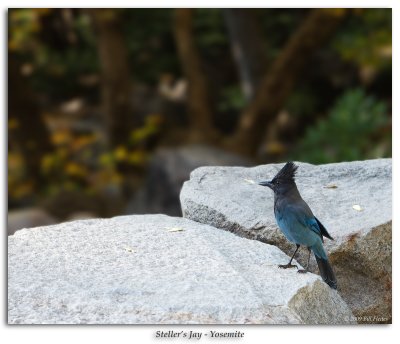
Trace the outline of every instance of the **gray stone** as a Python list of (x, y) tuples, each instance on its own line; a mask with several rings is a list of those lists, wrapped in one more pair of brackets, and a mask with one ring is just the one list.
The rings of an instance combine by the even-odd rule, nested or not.
[[(315, 214), (336, 240), (324, 240), (337, 274), (340, 293), (356, 315), (360, 317), (381, 317), (391, 321), (391, 270), (392, 170), (391, 159), (379, 159), (375, 160), (338, 163), (318, 166), (300, 163), (297, 176), (297, 184), (300, 192)], [(284, 164), (271, 164), (251, 168), (231, 167), (202, 167), (192, 172), (189, 181), (185, 182), (180, 197), (184, 217), (230, 231), (244, 237), (276, 245), (288, 254), (293, 253), (294, 247), (286, 240), (276, 224), (273, 212), (273, 192), (267, 188), (257, 185), (257, 181), (271, 179)], [(307, 250), (303, 249), (298, 260), (305, 263)], [(360, 319), (361, 322), (374, 322), (367, 318)], [(311, 269), (317, 270), (315, 261)]]
[(205, 145), (194, 144), (180, 147), (159, 149), (152, 158), (147, 169), (146, 178), (143, 185), (136, 193), (129, 203), (126, 210), (126, 214), (162, 213), (173, 216), (181, 216), (181, 208), (179, 200), (179, 195), (183, 182), (188, 179), (191, 171), (201, 166), (219, 165), (234, 166), (247, 166), (251, 163), (243, 158), (225, 151)]
[(8, 321), (12, 324), (138, 324), (199, 323), (332, 324), (349, 324), (354, 322), (351, 311), (336, 291), (331, 289), (315, 274), (299, 274), (294, 270), (278, 269), (277, 264), (287, 261), (288, 257), (277, 247), (252, 240), (245, 239), (224, 231), (186, 219), (169, 217), (165, 215), (144, 215), (76, 221), (52, 226), (19, 231), (9, 238), (8, 279)]
[(44, 226), (54, 224), (58, 221), (44, 210), (39, 208), (25, 208), (27, 209), (8, 211), (7, 228), (8, 235), (12, 235), (18, 230), (24, 228), (28, 228), (40, 226)]
[(91, 219), (96, 218), (96, 215), (93, 213), (85, 211), (80, 211), (82, 212), (75, 212), (69, 215), (67, 219), (67, 221), (83, 220), (87, 219)]

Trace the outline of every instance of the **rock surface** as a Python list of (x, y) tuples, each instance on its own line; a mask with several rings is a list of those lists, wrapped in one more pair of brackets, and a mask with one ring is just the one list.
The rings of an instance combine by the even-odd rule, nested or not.
[[(338, 278), (339, 291), (361, 322), (375, 322), (371, 317), (381, 317), (390, 321), (391, 315), (391, 262), (392, 242), (391, 238), (392, 202), (392, 168), (391, 159), (379, 159), (375, 160), (331, 164), (318, 166), (300, 163), (297, 175), (297, 184), (300, 192), (315, 214), (336, 240), (325, 240), (325, 245), (329, 253)], [(271, 179), (284, 164), (271, 164), (251, 168), (229, 167), (202, 167), (192, 172), (189, 181), (185, 182), (180, 197), (184, 217), (230, 231), (244, 237), (276, 245), (287, 253), (291, 255), (294, 249), (277, 227), (273, 212), (273, 192), (267, 188), (257, 185), (257, 181)], [(302, 249), (299, 260), (305, 263), (306, 250)], [(318, 270), (314, 261), (313, 270)]]
[(179, 196), (182, 185), (189, 177), (191, 171), (201, 166), (208, 166), (213, 165), (222, 166), (245, 166), (250, 164), (250, 162), (236, 155), (205, 145), (188, 145), (182, 147), (162, 149), (158, 150), (154, 155), (149, 164), (147, 175), (144, 185), (137, 192), (128, 205), (125, 214), (161, 213), (173, 216), (181, 216), (181, 208), (179, 200)]
[(133, 324), (190, 323), (343, 324), (354, 323), (351, 311), (336, 291), (331, 289), (315, 274), (299, 274), (294, 270), (282, 270), (276, 266), (289, 258), (276, 247), (253, 240), (244, 239), (227, 232), (182, 218), (174, 218), (163, 215), (143, 215), (78, 221), (20, 231), (9, 237), (8, 282), (8, 322), (30, 324), (107, 324), (122, 323)]
[(18, 230), (23, 228), (27, 228), (54, 224), (58, 221), (44, 210), (39, 208), (28, 208), (26, 209), (9, 211), (8, 214), (7, 229), (8, 235), (12, 235)]

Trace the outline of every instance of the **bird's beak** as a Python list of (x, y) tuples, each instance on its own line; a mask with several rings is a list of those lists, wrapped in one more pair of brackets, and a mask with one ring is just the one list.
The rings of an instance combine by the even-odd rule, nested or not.
[(262, 181), (258, 183), (258, 185), (265, 186), (267, 186), (272, 189), (273, 185), (271, 181)]

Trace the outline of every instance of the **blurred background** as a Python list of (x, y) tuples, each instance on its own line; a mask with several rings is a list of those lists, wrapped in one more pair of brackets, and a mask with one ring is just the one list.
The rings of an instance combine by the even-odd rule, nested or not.
[(194, 168), (206, 165), (232, 165), (249, 166), (293, 159), (316, 164), (387, 157), (391, 157), (392, 42), (391, 27), (391, 9), (10, 9), (8, 16), (8, 234), (18, 229), (76, 219), (138, 213), (163, 213), (180, 216), (179, 195), (181, 186)]

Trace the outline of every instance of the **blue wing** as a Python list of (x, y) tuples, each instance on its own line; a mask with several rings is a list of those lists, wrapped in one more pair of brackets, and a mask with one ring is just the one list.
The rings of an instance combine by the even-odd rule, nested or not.
[(289, 241), (311, 248), (316, 255), (321, 258), (327, 259), (326, 253), (323, 247), (323, 236), (324, 232), (319, 225), (317, 219), (313, 216), (312, 212), (300, 206), (291, 204), (276, 210), (275, 214), (278, 225)]
[(330, 239), (330, 240), (334, 240), (323, 225), (318, 219), (318, 218), (315, 217), (315, 219), (320, 229), (322, 236), (324, 236)]
[(276, 219), (278, 224), (282, 231), (289, 241), (309, 247), (315, 244), (315, 242), (322, 239), (322, 235), (319, 227), (317, 222), (314, 217), (307, 217), (303, 211), (297, 207), (290, 205), (292, 206), (287, 206), (283, 209), (279, 209), (276, 213)]
[(305, 202), (303, 203), (299, 203), (290, 205), (290, 211), (295, 214), (298, 221), (320, 236), (323, 243), (323, 236), (333, 240), (333, 239), (329, 234), (326, 229), (321, 223), (313, 214)]
[(304, 217), (304, 223), (307, 227), (320, 236), (323, 241), (321, 230), (315, 218), (315, 217), (310, 218), (308, 217)]

